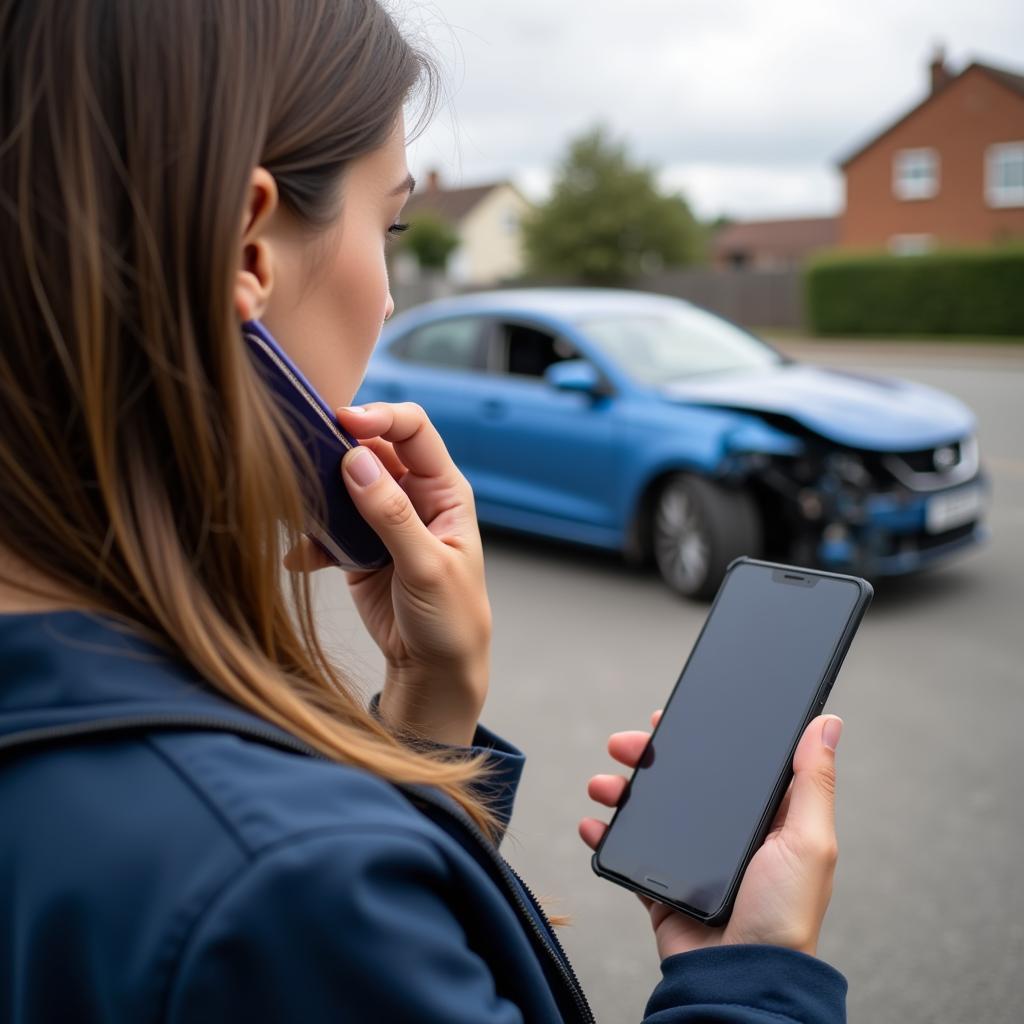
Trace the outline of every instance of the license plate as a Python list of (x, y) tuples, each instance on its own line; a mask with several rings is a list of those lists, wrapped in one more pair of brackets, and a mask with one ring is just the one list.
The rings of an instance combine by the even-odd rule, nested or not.
[(936, 495), (928, 499), (925, 512), (925, 526), (928, 533), (941, 533), (979, 518), (984, 508), (984, 494), (981, 487), (966, 487), (954, 491)]

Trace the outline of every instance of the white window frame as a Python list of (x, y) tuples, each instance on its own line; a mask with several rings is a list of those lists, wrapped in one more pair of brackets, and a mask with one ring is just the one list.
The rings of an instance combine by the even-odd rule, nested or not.
[[(899, 200), (923, 200), (935, 197), (939, 193), (940, 179), (940, 164), (938, 151), (930, 147), (898, 150), (893, 156), (892, 183), (893, 193)], [(932, 172), (930, 177), (917, 176), (907, 177), (907, 169), (915, 164), (928, 161)]]
[(985, 151), (985, 196), (988, 206), (998, 208), (1024, 206), (1024, 183), (1018, 186), (1004, 186), (997, 180), (997, 169), (1002, 160), (1008, 158), (1016, 158), (1024, 165), (1024, 140), (992, 144)]
[(888, 240), (888, 249), (892, 255), (903, 256), (921, 255), (933, 251), (936, 247), (934, 235), (926, 233), (908, 233), (892, 235)]

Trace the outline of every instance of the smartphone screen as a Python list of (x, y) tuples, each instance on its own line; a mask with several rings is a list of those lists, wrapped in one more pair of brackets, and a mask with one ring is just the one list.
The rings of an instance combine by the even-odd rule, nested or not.
[(790, 774), (791, 756), (807, 721), (819, 712), (853, 632), (871, 597), (870, 585), (857, 578), (742, 560), (730, 570), (634, 776), (594, 859), (595, 870), (707, 918), (720, 913), (744, 868), (754, 842), (759, 841)]

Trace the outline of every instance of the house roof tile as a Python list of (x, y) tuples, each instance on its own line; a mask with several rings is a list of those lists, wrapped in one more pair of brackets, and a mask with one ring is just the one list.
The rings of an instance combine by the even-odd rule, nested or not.
[(799, 253), (816, 247), (824, 247), (838, 242), (838, 220), (834, 217), (821, 217), (739, 222), (725, 226), (715, 235), (713, 246), (716, 253), (753, 249), (769, 249), (779, 252)]
[(413, 194), (408, 201), (402, 213), (410, 218), (427, 211), (433, 213), (450, 222), (458, 222), (471, 212), (473, 208), (495, 189), (505, 184), (499, 182), (465, 188), (428, 191)]
[(980, 68), (996, 79), (1022, 95), (1024, 95), (1024, 75), (991, 66), (991, 65), (976, 62), (973, 66)]

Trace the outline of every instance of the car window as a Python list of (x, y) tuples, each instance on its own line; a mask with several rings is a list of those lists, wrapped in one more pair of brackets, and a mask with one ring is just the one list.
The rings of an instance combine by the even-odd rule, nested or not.
[(748, 332), (705, 310), (681, 304), (670, 311), (653, 311), (649, 313), (612, 313), (581, 318), (577, 324), (599, 348), (639, 382), (658, 385), (700, 374), (718, 373), (777, 365), (781, 360), (780, 355)]
[(420, 327), (399, 340), (392, 349), (393, 354), (406, 361), (422, 365), (451, 369), (480, 370), (484, 368), (484, 349), (482, 341), (483, 321), (473, 316), (434, 322)]
[(499, 372), (520, 376), (541, 377), (550, 365), (561, 361), (580, 358), (580, 353), (567, 341), (550, 332), (529, 325), (510, 322), (498, 322), (496, 331), (499, 357), (497, 368)]

